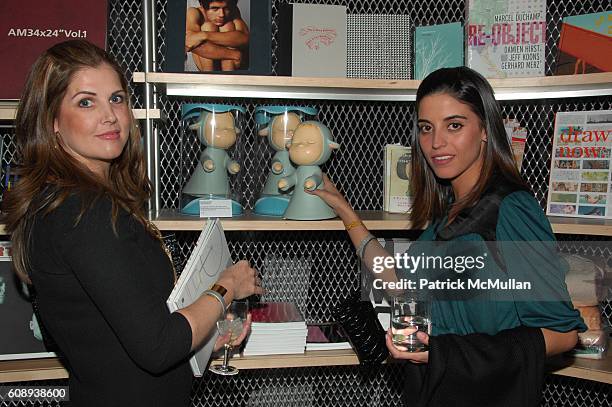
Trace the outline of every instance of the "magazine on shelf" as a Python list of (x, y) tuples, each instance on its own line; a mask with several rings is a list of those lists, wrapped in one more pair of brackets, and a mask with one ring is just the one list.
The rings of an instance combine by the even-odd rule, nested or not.
[(281, 75), (311, 77), (346, 77), (347, 67), (347, 23), (346, 6), (318, 4), (298, 4), (290, 3), (279, 5), (279, 42), (278, 73)]
[(454, 23), (417, 27), (415, 30), (414, 48), (415, 56), (414, 79), (421, 80), (434, 71), (441, 68), (463, 66), (464, 62), (464, 33), (462, 24), (459, 21)]
[(487, 78), (500, 78), (544, 76), (546, 33), (547, 28), (546, 19), (546, 0), (516, 0), (512, 1), (468, 0), (467, 15), (467, 38), (466, 65), (480, 73)]
[(522, 127), (518, 121), (514, 119), (510, 119), (506, 118), (508, 119), (504, 119), (504, 125), (512, 151), (515, 162), (518, 170), (521, 171), (522, 163), (524, 155), (528, 132), (526, 128)]
[(565, 75), (604, 72), (612, 71), (612, 33), (612, 9), (610, 11), (564, 17), (562, 21), (560, 38), (555, 66), (555, 75)]
[[(270, 75), (272, 71), (272, 9), (271, 0), (238, 0), (234, 2), (228, 2), (223, 15), (214, 10), (207, 12), (200, 0), (173, 0), (167, 2), (166, 9), (167, 17), (165, 42), (166, 46), (164, 72), (182, 72), (249, 75)], [(214, 21), (207, 21), (212, 17)]]
[(351, 78), (378, 79), (390, 79), (407, 80), (412, 79), (412, 27), (410, 14), (347, 14), (347, 66), (346, 77)]
[(390, 144), (385, 146), (384, 153), (384, 186), (383, 207), (384, 211), (395, 213), (408, 213), (411, 209), (413, 200), (410, 193), (411, 155), (411, 148), (397, 144)]
[[(168, 308), (172, 312), (185, 307), (193, 303), (217, 280), (220, 273), (232, 263), (226, 239), (220, 221), (216, 219), (208, 220), (176, 284), (167, 301)], [(194, 376), (201, 377), (206, 369), (218, 334), (216, 330), (206, 342), (190, 359), (190, 363)]]
[(594, 218), (612, 218), (612, 188), (610, 168), (612, 141), (612, 109), (601, 111), (557, 112), (554, 131), (547, 205), (547, 214), (560, 216)]

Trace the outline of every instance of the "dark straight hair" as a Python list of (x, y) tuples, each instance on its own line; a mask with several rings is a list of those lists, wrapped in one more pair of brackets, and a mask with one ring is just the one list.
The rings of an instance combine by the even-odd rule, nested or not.
[(452, 222), (461, 210), (474, 206), (488, 187), (492, 184), (494, 178), (500, 177), (508, 183), (527, 189), (517, 169), (505, 130), (500, 107), (495, 99), (492, 87), (478, 72), (466, 67), (442, 68), (431, 73), (421, 83), (416, 94), (416, 108), (417, 116), (420, 103), (427, 96), (437, 94), (446, 94), (469, 106), (480, 120), (480, 124), (487, 134), (483, 164), (479, 178), (476, 184), (468, 194), (455, 202), (451, 202), (453, 194), (450, 182), (437, 178), (425, 158), (420, 146), (419, 130), (416, 119), (410, 144), (413, 150), (411, 192), (415, 198), (412, 210), (412, 223), (414, 228), (423, 228), (427, 222), (439, 220), (448, 212), (448, 224)]
[(200, 5), (205, 9), (208, 10), (210, 7), (210, 3), (214, 2), (225, 1), (226, 1), (228, 5), (232, 8), (238, 7), (237, 6), (237, 4), (238, 0), (199, 0)]

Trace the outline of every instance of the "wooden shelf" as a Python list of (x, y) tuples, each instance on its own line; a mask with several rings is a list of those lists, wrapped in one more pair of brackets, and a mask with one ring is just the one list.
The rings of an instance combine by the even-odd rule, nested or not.
[(551, 373), (566, 376), (610, 384), (612, 384), (612, 355), (609, 351), (606, 358), (598, 360), (575, 358), (563, 356), (557, 357), (548, 361), (548, 365)]
[[(221, 219), (222, 225), (225, 231), (291, 231), (344, 230), (344, 226), (341, 220), (337, 218), (328, 220), (306, 221), (289, 220), (256, 215), (248, 211), (243, 215), (238, 217)], [(612, 236), (612, 219), (599, 220), (595, 219), (568, 218), (548, 216), (555, 234), (571, 234), (601, 236)], [(169, 231), (200, 231), (204, 228), (206, 219), (182, 214), (174, 209), (164, 209), (152, 221), (160, 230)], [(387, 213), (382, 211), (357, 211), (366, 226), (370, 230), (411, 230), (411, 224), (408, 215)], [(0, 235), (6, 235), (5, 227), (0, 223)]]
[(32, 359), (9, 361), (0, 361), (0, 383), (26, 381), (61, 379), (68, 377), (68, 373), (57, 358), (46, 358), (42, 359)]
[[(265, 356), (235, 357), (231, 359), (231, 364), (245, 370), (252, 369), (287, 368), (357, 365), (359, 362), (353, 350), (331, 350), (329, 351), (308, 351), (303, 354), (295, 355), (275, 355)], [(0, 361), (0, 383), (26, 381), (61, 379), (68, 377), (68, 373), (56, 358), (11, 361)], [(612, 384), (612, 354), (601, 360), (580, 359), (565, 357), (556, 358), (548, 363), (550, 373), (605, 383)], [(221, 361), (215, 359), (215, 363)]]
[[(413, 101), (416, 97), (416, 91), (421, 81), (413, 80), (390, 80), (335, 78), (319, 78), (268, 76), (227, 75), (184, 73), (134, 72), (133, 81), (139, 83), (149, 82), (165, 85), (167, 95), (186, 96), (256, 98), (307, 99)], [(612, 95), (612, 73), (595, 73), (595, 74), (552, 76), (528, 78), (494, 79), (489, 80), (495, 91), (497, 100), (509, 100), (559, 98)]]
[[(306, 221), (289, 220), (272, 217), (260, 216), (247, 211), (244, 215), (233, 218), (222, 218), (222, 225), (225, 231), (280, 231), (303, 230), (343, 230), (345, 225), (337, 218), (328, 220)], [(569, 218), (550, 216), (549, 218), (554, 232), (561, 234), (573, 234), (603, 236), (612, 236), (612, 219), (605, 220), (576, 218)], [(182, 214), (174, 209), (164, 209), (152, 220), (160, 230), (200, 231), (204, 228), (206, 219)], [(411, 230), (411, 223), (407, 214), (394, 214), (381, 211), (357, 211), (369, 230)]]
[[(359, 361), (354, 351), (350, 350), (305, 351), (305, 353), (294, 355), (272, 355), (240, 357), (233, 356), (230, 364), (240, 369), (260, 369), (283, 368), (314, 367), (335, 366), (358, 365)], [(212, 363), (217, 363), (222, 362), (222, 359), (214, 359)]]
[(0, 101), (0, 120), (14, 120), (15, 118), (16, 111), (17, 109), (18, 101)]
[[(11, 121), (15, 119), (15, 117), (19, 101), (0, 101), (0, 120), (5, 121)], [(135, 118), (139, 120), (146, 119), (147, 109), (133, 109), (133, 113)], [(160, 109), (149, 109), (149, 119), (161, 119), (161, 113)]]
[(555, 233), (562, 234), (574, 234), (587, 235), (608, 236), (612, 236), (612, 219), (598, 219), (578, 218), (574, 218), (554, 216), (548, 216), (549, 220)]
[[(327, 220), (305, 221), (289, 220), (272, 217), (256, 215), (248, 211), (244, 215), (232, 218), (221, 218), (222, 226), (225, 231), (275, 231), (316, 230), (344, 230), (344, 225), (339, 218)], [(357, 211), (367, 228), (371, 230), (408, 230), (412, 227), (407, 214), (393, 214), (380, 211)], [(188, 230), (199, 231), (203, 229), (206, 222), (205, 218), (180, 214), (177, 210), (162, 210), (159, 215), (152, 220), (160, 230)]]

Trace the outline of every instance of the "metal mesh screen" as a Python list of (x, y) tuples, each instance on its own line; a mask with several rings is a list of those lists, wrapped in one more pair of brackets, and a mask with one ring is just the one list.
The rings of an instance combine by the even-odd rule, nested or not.
[[(194, 378), (191, 396), (192, 406), (197, 407), (231, 406), (286, 407), (344, 406), (385, 407), (401, 406), (402, 368), (392, 364), (368, 368), (352, 366), (247, 370), (243, 370), (236, 376), (219, 376), (207, 372), (202, 378)], [(611, 403), (610, 395), (612, 385), (556, 375), (547, 375), (541, 405), (543, 407), (563, 406), (572, 407), (609, 407)], [(67, 386), (67, 380), (10, 383), (15, 386)], [(16, 402), (0, 402), (0, 407), (14, 407), (35, 404)], [(52, 407), (59, 407), (61, 403), (52, 401), (41, 405)]]
[(131, 80), (133, 72), (143, 71), (144, 44), (143, 23), (142, 4), (142, 0), (109, 0), (109, 23), (107, 37), (107, 48), (110, 54), (114, 56), (124, 70), (129, 81), (130, 92), (132, 95), (132, 104), (134, 108), (142, 108), (144, 102), (142, 96), (142, 85), (138, 84), (133, 84)]
[(9, 166), (13, 166), (16, 161), (16, 145), (14, 139), (14, 128), (6, 127), (8, 128), (2, 128), (0, 134), (2, 138), (3, 152), (0, 158), (0, 180), (2, 180), (0, 189), (3, 193), (5, 189), (5, 182), (4, 182), (6, 175)]

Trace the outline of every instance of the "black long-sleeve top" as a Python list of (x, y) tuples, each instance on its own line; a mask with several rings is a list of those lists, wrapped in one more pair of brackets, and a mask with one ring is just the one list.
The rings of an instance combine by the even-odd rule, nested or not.
[(47, 216), (38, 215), (33, 226), (30, 255), (32, 281), (37, 293), (40, 316), (43, 324), (57, 344), (66, 362), (70, 377), (69, 381), (71, 406), (188, 406), (192, 379), (188, 361), (192, 337), (190, 325), (180, 313), (169, 313), (165, 301), (173, 288), (173, 275), (170, 262), (160, 245), (135, 218), (122, 209), (119, 213), (114, 234), (111, 219), (111, 201), (107, 198), (98, 199), (94, 205), (85, 212), (79, 223), (75, 225), (75, 221), (81, 210), (82, 201), (78, 195), (73, 195)]

